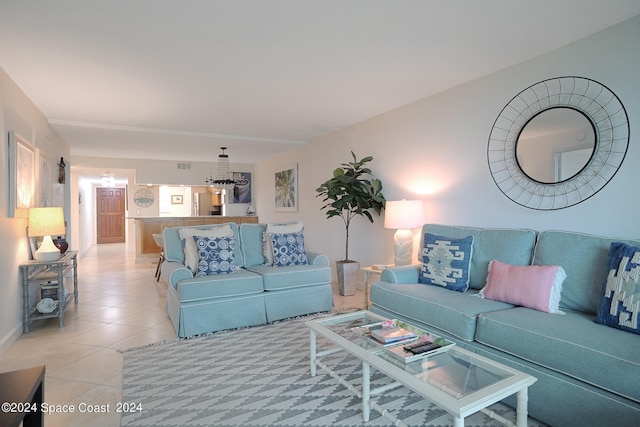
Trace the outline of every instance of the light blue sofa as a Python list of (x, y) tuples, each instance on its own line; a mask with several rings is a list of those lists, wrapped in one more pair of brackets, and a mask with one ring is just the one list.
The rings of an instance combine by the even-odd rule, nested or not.
[[(392, 267), (384, 271), (379, 282), (371, 285), (371, 311), (392, 318), (398, 318), (447, 337), (465, 348), (535, 376), (538, 380), (529, 390), (529, 415), (552, 426), (640, 426), (640, 335), (594, 323), (602, 290), (607, 274), (607, 260), (610, 242), (620, 241), (639, 247), (640, 242), (559, 231), (536, 232), (532, 230), (480, 229), (432, 224), (425, 224), (422, 231), (453, 238), (474, 237), (469, 290), (463, 293), (418, 283), (419, 266)], [(486, 283), (488, 263), (493, 259), (516, 265), (561, 265), (567, 273), (563, 286), (560, 307), (567, 315), (551, 314), (477, 297), (477, 293)], [(515, 407), (515, 399), (505, 401)]]
[(178, 337), (188, 337), (221, 330), (264, 324), (287, 318), (331, 310), (333, 306), (329, 260), (326, 256), (307, 251), (308, 265), (277, 267), (265, 264), (263, 253), (263, 234), (266, 228), (266, 224), (245, 224), (225, 223), (230, 225), (236, 239), (234, 251), (236, 265), (240, 267), (237, 274), (219, 274), (197, 277), (185, 265), (185, 254), (179, 232), (181, 228), (212, 229), (221, 225), (213, 225), (167, 228), (163, 230), (165, 259), (161, 268), (162, 275), (168, 283), (166, 310), (174, 326)]

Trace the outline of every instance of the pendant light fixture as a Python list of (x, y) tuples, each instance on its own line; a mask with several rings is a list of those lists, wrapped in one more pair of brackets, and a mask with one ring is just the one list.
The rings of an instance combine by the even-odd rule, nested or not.
[(212, 173), (208, 178), (204, 179), (207, 184), (215, 189), (219, 190), (223, 190), (232, 191), (235, 185), (235, 182), (230, 171), (229, 162), (229, 156), (225, 153), (226, 147), (221, 147), (222, 153), (218, 157), (218, 170), (216, 178), (214, 179)]

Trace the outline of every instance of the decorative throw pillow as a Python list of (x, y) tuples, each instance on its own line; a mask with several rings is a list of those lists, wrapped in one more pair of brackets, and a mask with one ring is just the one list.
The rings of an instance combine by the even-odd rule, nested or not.
[(631, 246), (620, 242), (614, 242), (610, 246), (607, 268), (609, 272), (606, 281), (603, 286), (603, 295), (599, 304), (595, 322), (640, 335), (640, 248)]
[(419, 279), (420, 283), (440, 286), (457, 291), (464, 292), (468, 289), (470, 265), (472, 254), (473, 236), (468, 236), (463, 239), (455, 239), (437, 235), (430, 233), (425, 233), (424, 238), (424, 246), (422, 250), (422, 258), (423, 262)]
[(270, 239), (272, 243), (273, 251), (273, 267), (281, 267), (295, 265), (307, 265), (308, 263), (304, 243), (304, 237), (302, 232), (286, 233), (269, 233)]
[(564, 314), (559, 308), (562, 288), (562, 284), (566, 277), (564, 269), (560, 266), (543, 266), (539, 265), (521, 266), (505, 264), (493, 259), (489, 264), (489, 272), (486, 285), (479, 293), (480, 297), (526, 307), (545, 312)]
[(234, 235), (231, 227), (229, 224), (225, 224), (206, 229), (192, 228), (181, 228), (179, 231), (179, 235), (182, 241), (185, 257), (185, 265), (194, 273), (198, 267), (198, 255), (195, 243), (193, 239), (194, 236), (200, 236), (212, 238), (221, 237), (230, 237)]
[(195, 277), (217, 274), (222, 274), (237, 273), (238, 269), (235, 263), (234, 249), (235, 247), (235, 237), (220, 237), (212, 238), (200, 236), (193, 236), (194, 243), (197, 248), (198, 260), (197, 269), (195, 273)]
[(266, 260), (265, 265), (273, 265), (273, 247), (270, 235), (270, 233), (276, 233), (280, 234), (285, 233), (289, 233), (302, 232), (304, 227), (303, 222), (286, 222), (282, 223), (270, 223), (266, 225), (266, 230), (263, 237), (263, 252), (265, 260)]

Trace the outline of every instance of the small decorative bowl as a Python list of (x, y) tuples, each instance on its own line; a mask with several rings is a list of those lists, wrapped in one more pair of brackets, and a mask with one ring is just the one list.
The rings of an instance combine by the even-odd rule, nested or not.
[(57, 305), (55, 301), (53, 299), (49, 298), (44, 298), (42, 299), (41, 299), (37, 306), (37, 310), (41, 313), (43, 314), (47, 314), (52, 312), (56, 309)]

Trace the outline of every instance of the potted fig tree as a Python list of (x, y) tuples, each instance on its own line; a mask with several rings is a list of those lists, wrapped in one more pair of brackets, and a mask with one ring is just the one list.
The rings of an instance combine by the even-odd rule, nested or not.
[(371, 155), (358, 160), (352, 150), (353, 162), (344, 163), (333, 171), (333, 176), (316, 189), (317, 193), (316, 197), (322, 197), (324, 205), (320, 208), (326, 212), (326, 218), (341, 217), (345, 227), (345, 259), (336, 261), (339, 289), (340, 295), (354, 295), (356, 290), (357, 273), (360, 267), (359, 262), (349, 259), (349, 228), (352, 220), (356, 215), (366, 217), (371, 223), (375, 222), (372, 213), (380, 215), (386, 201), (382, 191), (382, 182), (373, 176), (372, 172), (366, 165), (374, 159)]

